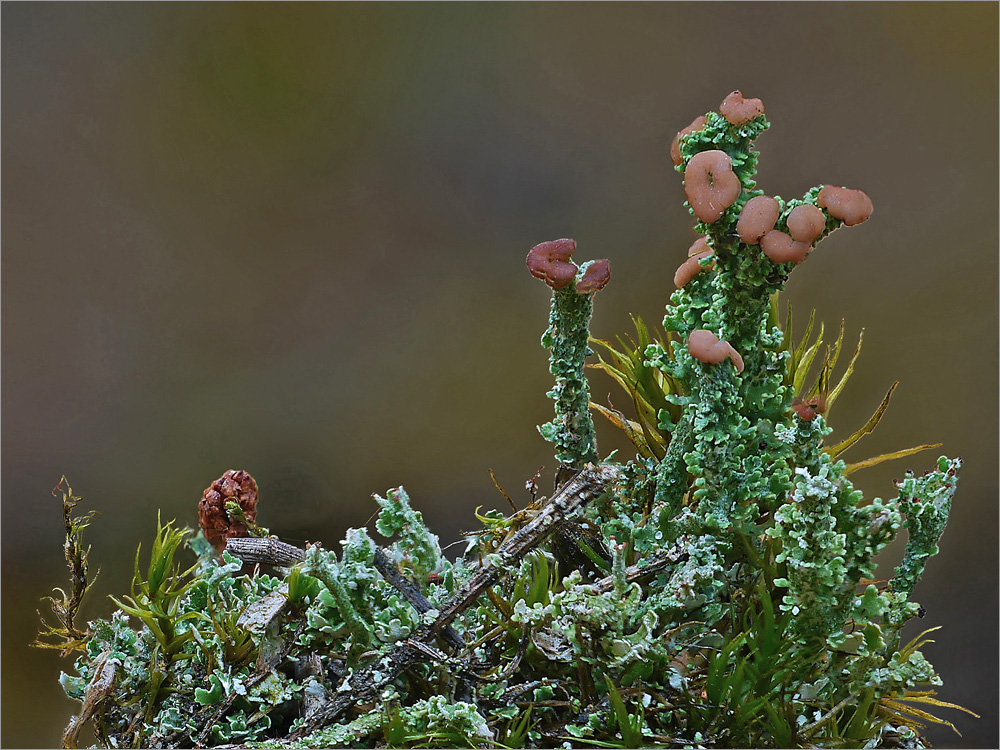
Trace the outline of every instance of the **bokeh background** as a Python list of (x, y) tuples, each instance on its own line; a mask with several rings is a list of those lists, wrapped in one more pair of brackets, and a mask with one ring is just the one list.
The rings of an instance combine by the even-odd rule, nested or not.
[[(813, 306), (830, 330), (845, 317), (848, 354), (864, 326), (864, 349), (854, 378), (834, 412), (835, 439), (863, 425), (893, 380), (902, 380), (880, 428), (845, 455), (850, 461), (930, 441), (944, 447), (855, 475), (866, 494), (889, 496), (905, 468), (928, 470), (939, 452), (966, 458), (951, 525), (915, 596), (928, 610), (918, 627), (945, 626), (925, 651), (946, 682), (939, 696), (978, 711), (981, 720), (947, 711), (964, 736), (931, 728), (933, 743), (946, 747), (997, 746), (997, 366), (997, 4), (950, 3), (384, 4), (2, 4), (2, 745), (54, 746), (75, 705), (60, 693), (58, 654), (31, 649), (39, 597), (65, 582), (59, 505), (48, 493), (63, 473), (99, 516), (87, 534), (101, 575), (84, 615), (108, 616), (108, 593), (127, 590), (136, 544), (149, 545), (158, 512), (194, 525), (201, 490), (230, 467), (248, 469), (261, 485), (260, 521), (289, 541), (322, 540), (329, 546), (373, 515), (372, 494), (402, 483), (446, 545), (475, 527), (474, 508), (505, 507), (486, 470), (524, 503), (523, 483), (552, 456), (534, 428), (551, 414), (546, 352), (537, 343), (546, 321), (549, 292), (524, 269), (525, 251), (541, 240), (575, 237), (581, 258), (611, 257), (614, 280), (598, 297), (592, 332), (607, 339), (630, 329), (629, 313), (657, 322), (694, 231), (666, 151), (675, 132), (738, 88), (765, 101), (772, 128), (761, 137), (761, 188), (790, 198), (821, 182), (863, 187), (877, 206), (871, 221), (829, 238), (792, 276), (788, 294), (801, 322)], [(594, 397), (624, 401), (609, 379), (593, 376)], [(602, 451), (627, 447), (609, 425), (599, 424)], [(884, 555), (889, 566), (902, 555), (898, 544)]]

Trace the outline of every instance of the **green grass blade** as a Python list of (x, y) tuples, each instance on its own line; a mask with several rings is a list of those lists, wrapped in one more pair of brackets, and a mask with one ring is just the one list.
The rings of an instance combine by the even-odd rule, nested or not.
[[(825, 333), (824, 325), (821, 321), (820, 330), (816, 342), (805, 351), (797, 362), (793, 382), (793, 388), (796, 393), (800, 392), (815, 358), (823, 341), (824, 331)], [(805, 338), (802, 345), (805, 346)]]
[(827, 397), (826, 402), (828, 411), (843, 389), (853, 373), (855, 364), (859, 356), (862, 346), (864, 330), (863, 328), (860, 333), (856, 350), (850, 361), (846, 370), (838, 383)]

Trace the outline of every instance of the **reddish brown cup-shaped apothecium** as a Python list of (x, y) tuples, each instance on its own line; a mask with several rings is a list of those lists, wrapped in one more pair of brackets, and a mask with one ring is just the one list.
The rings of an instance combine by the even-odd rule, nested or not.
[(812, 248), (809, 244), (795, 240), (786, 233), (777, 230), (773, 230), (766, 233), (760, 240), (760, 246), (765, 255), (774, 263), (792, 262), (798, 264), (805, 260)]
[(825, 209), (832, 216), (843, 221), (844, 225), (850, 227), (861, 223), (867, 220), (873, 212), (873, 206), (869, 197), (864, 191), (836, 186), (824, 186), (817, 196), (817, 202), (820, 207)]
[[(554, 290), (563, 289), (571, 284), (580, 269), (570, 259), (576, 248), (575, 240), (565, 238), (541, 243), (533, 247), (529, 252), (526, 259), (527, 266), (532, 275), (545, 281), (548, 286)], [(575, 287), (580, 294), (594, 292), (603, 288), (610, 280), (610, 262), (607, 258), (592, 261)]]
[(199, 524), (207, 540), (221, 552), (225, 547), (226, 539), (247, 536), (249, 531), (244, 524), (229, 516), (225, 507), (227, 501), (236, 501), (249, 522), (255, 522), (258, 497), (258, 490), (256, 482), (248, 472), (241, 470), (229, 470), (207, 488), (199, 502)]
[(737, 224), (736, 229), (741, 241), (747, 244), (757, 244), (763, 235), (773, 229), (780, 215), (780, 206), (777, 200), (772, 197), (762, 195), (750, 199), (742, 208)]
[(702, 235), (690, 246), (687, 252), (688, 258), (703, 254), (706, 251), (711, 251), (711, 247), (708, 241), (708, 236)]
[(816, 241), (825, 229), (826, 225), (826, 217), (820, 209), (810, 204), (804, 204), (795, 207), (789, 214), (786, 220), (788, 232), (794, 240), (810, 244)]
[(711, 150), (698, 153), (689, 160), (684, 173), (684, 188), (686, 196), (697, 218), (706, 223), (712, 223), (718, 220), (729, 206), (735, 203), (743, 190), (739, 179), (732, 169), (731, 158), (722, 150)]
[(575, 263), (569, 260), (576, 249), (576, 240), (565, 238), (541, 243), (533, 247), (529, 252), (526, 259), (527, 266), (532, 275), (543, 280), (553, 289), (563, 289), (571, 283), (579, 270)]
[(609, 259), (600, 259), (594, 261), (589, 265), (581, 278), (576, 285), (576, 291), (582, 294), (594, 292), (604, 288), (610, 279), (610, 263)]
[(806, 421), (811, 421), (819, 414), (825, 413), (827, 406), (824, 396), (816, 396), (805, 400), (798, 397), (792, 400), (792, 408), (800, 418)]
[(736, 90), (729, 94), (719, 107), (719, 111), (730, 124), (738, 126), (748, 123), (764, 113), (765, 109), (762, 101), (757, 98), (745, 99), (740, 91)]
[(674, 282), (676, 288), (681, 288), (693, 279), (700, 271), (712, 268), (714, 264), (714, 261), (706, 266), (701, 266), (699, 260), (713, 253), (710, 249), (696, 255), (692, 256), (679, 266), (675, 273)]
[(680, 151), (680, 141), (685, 136), (704, 127), (706, 120), (706, 116), (702, 115), (694, 119), (691, 124), (679, 131), (673, 140), (670, 149), (670, 155), (674, 166), (679, 166), (683, 161)]
[(713, 333), (705, 329), (695, 329), (689, 336), (687, 344), (689, 353), (696, 359), (704, 363), (715, 364), (729, 358), (738, 373), (743, 373), (744, 363), (742, 356), (726, 341), (722, 341)]
[(684, 286), (702, 270), (714, 268), (714, 260), (703, 268), (698, 261), (714, 252), (708, 243), (707, 238), (703, 236), (693, 243), (688, 252), (688, 258), (675, 272), (674, 281), (676, 289)]

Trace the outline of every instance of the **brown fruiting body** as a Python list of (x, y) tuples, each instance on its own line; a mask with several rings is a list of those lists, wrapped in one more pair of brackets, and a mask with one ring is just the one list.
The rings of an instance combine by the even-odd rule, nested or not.
[(711, 269), (714, 265), (714, 260), (705, 267), (700, 265), (699, 261), (703, 258), (712, 254), (712, 249), (705, 249), (698, 253), (689, 257), (680, 266), (675, 273), (674, 278), (675, 287), (680, 288), (687, 284), (696, 275), (705, 268)]
[(760, 240), (760, 246), (765, 255), (775, 263), (791, 262), (798, 264), (804, 260), (812, 249), (809, 244), (797, 241), (784, 232), (773, 230), (766, 233)]
[(719, 111), (731, 125), (743, 125), (753, 120), (764, 113), (764, 104), (760, 99), (756, 98), (745, 99), (739, 89), (729, 94), (719, 107)]
[(825, 413), (826, 409), (826, 401), (821, 395), (804, 400), (796, 396), (792, 403), (792, 408), (800, 418), (806, 421), (812, 421), (817, 414)]
[(736, 202), (740, 195), (742, 187), (739, 179), (733, 171), (730, 157), (722, 150), (711, 150), (698, 153), (689, 160), (684, 173), (684, 191), (697, 218), (706, 223), (712, 223), (718, 220), (729, 206)]
[(554, 289), (561, 289), (569, 285), (575, 277), (578, 270), (577, 266), (569, 260), (576, 249), (575, 240), (565, 238), (541, 243), (533, 247), (529, 252), (526, 259), (527, 266), (532, 275), (545, 281), (547, 285)]
[(817, 199), (818, 205), (826, 210), (832, 216), (843, 221), (845, 226), (853, 226), (861, 223), (869, 218), (873, 210), (873, 206), (869, 197), (864, 191), (836, 186), (825, 186), (819, 193)]
[(598, 291), (603, 288), (607, 284), (610, 279), (610, 261), (607, 259), (600, 259), (594, 261), (589, 265), (581, 278), (576, 285), (576, 291), (582, 294)]
[(689, 353), (701, 362), (714, 364), (729, 358), (738, 373), (742, 373), (744, 368), (743, 357), (726, 341), (720, 341), (714, 333), (705, 329), (695, 329), (689, 336), (687, 345)]
[(814, 243), (826, 228), (826, 218), (820, 209), (810, 204), (804, 204), (795, 207), (789, 214), (786, 221), (788, 232), (794, 240), (810, 244)]
[(702, 235), (690, 246), (687, 253), (688, 258), (705, 253), (707, 251), (711, 252), (712, 248), (709, 244), (707, 236)]
[(680, 151), (680, 140), (690, 133), (701, 129), (706, 124), (706, 117), (702, 115), (696, 118), (691, 124), (679, 131), (674, 138), (670, 148), (670, 155), (674, 166), (679, 166), (682, 162), (682, 157)]
[(225, 504), (231, 500), (238, 503), (248, 521), (255, 522), (258, 491), (256, 482), (248, 472), (241, 470), (229, 470), (216, 480), (203, 492), (203, 496), (199, 503), (199, 523), (206, 539), (221, 552), (225, 547), (226, 538), (246, 537), (249, 531), (244, 524), (230, 517), (226, 511)]
[(780, 205), (775, 198), (763, 195), (752, 198), (746, 203), (741, 211), (737, 224), (736, 229), (741, 241), (747, 244), (758, 244), (762, 236), (774, 228), (780, 214)]

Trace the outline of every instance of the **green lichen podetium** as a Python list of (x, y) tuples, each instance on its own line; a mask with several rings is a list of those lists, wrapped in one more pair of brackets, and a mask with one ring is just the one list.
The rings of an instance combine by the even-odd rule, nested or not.
[(443, 557), (437, 536), (429, 531), (420, 512), (413, 508), (408, 495), (401, 486), (389, 491), (385, 499), (377, 494), (373, 496), (381, 508), (376, 524), (377, 532), (388, 538), (399, 536), (388, 551), (390, 559), (409, 575), (422, 582), (426, 582), (429, 576), (440, 573), (450, 566)]
[[(187, 531), (159, 526), (149, 569), (109, 619), (42, 632), (83, 653), (59, 683), (82, 708), (65, 735), (70, 746), (89, 723), (102, 746), (407, 747), (918, 747), (922, 722), (948, 723), (930, 713), (955, 706), (932, 697), (941, 680), (921, 651), (929, 629), (902, 644), (902, 628), (924, 612), (910, 597), (938, 546), (955, 492), (961, 460), (942, 458), (922, 477), (907, 471), (894, 498), (866, 500), (851, 482), (852, 472), (932, 446), (907, 449), (847, 464), (839, 456), (876, 425), (889, 399), (849, 439), (830, 446), (831, 408), (854, 367), (831, 379), (843, 332), (824, 359), (814, 386), (806, 382), (821, 342), (794, 344), (789, 316), (782, 329), (776, 300), (796, 264), (775, 261), (736, 230), (745, 202), (757, 196), (755, 139), (769, 127), (762, 112), (736, 125), (716, 111), (678, 142), (679, 172), (701, 151), (726, 152), (740, 191), (715, 220), (695, 224), (712, 253), (670, 297), (660, 337), (636, 320), (637, 341), (600, 342), (618, 366), (597, 365), (629, 393), (638, 421), (612, 409), (596, 409), (627, 434), (638, 452), (632, 460), (599, 459), (585, 367), (595, 292), (610, 278), (609, 260), (572, 264), (573, 240), (544, 242), (529, 253), (528, 268), (554, 290), (543, 345), (549, 348), (556, 418), (538, 429), (554, 445), (560, 467), (580, 470), (547, 499), (530, 480), (531, 501), (508, 518), (496, 510), (477, 515), (485, 527), (467, 534), (466, 555), (451, 561), (402, 486), (374, 496), (380, 542), (364, 528), (347, 530), (340, 554), (324, 543), (282, 559), (292, 567), (252, 571), (198, 535), (187, 542), (199, 561), (189, 569), (175, 561)], [(844, 224), (817, 186), (795, 200), (781, 200), (773, 231), (790, 232), (789, 213), (810, 204), (816, 243)], [(875, 556), (905, 531), (904, 558), (888, 581), (877, 580)], [(693, 330), (705, 330), (740, 356), (716, 356), (688, 343)], [(68, 523), (68, 544), (91, 516)]]
[(926, 560), (938, 552), (937, 543), (945, 528), (956, 488), (958, 471), (961, 466), (961, 459), (947, 459), (943, 457), (938, 460), (935, 470), (917, 478), (909, 470), (902, 481), (898, 482), (900, 508), (906, 517), (905, 525), (908, 532), (908, 541), (903, 561), (896, 570), (893, 580), (893, 590), (908, 595), (922, 575)]
[(585, 358), (592, 352), (589, 346), (589, 324), (593, 307), (592, 294), (579, 294), (573, 285), (553, 292), (549, 326), (542, 338), (542, 345), (551, 350), (550, 371), (556, 379), (556, 385), (547, 395), (555, 400), (555, 419), (537, 428), (544, 438), (555, 445), (557, 461), (565, 465), (576, 467), (597, 460), (596, 434), (589, 408), (590, 397), (588, 383), (583, 370)]

